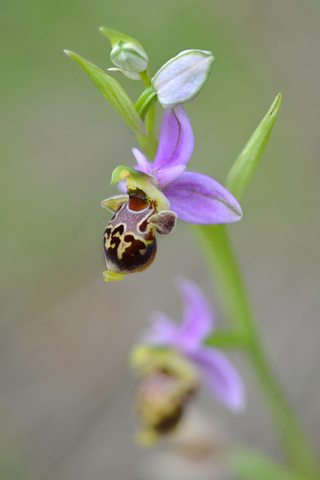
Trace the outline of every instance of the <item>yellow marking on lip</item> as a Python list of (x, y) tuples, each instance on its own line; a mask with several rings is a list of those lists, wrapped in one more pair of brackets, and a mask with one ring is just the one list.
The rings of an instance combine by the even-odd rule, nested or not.
[(154, 242), (154, 238), (150, 240), (146, 240), (135, 234), (131, 232), (129, 233), (125, 233), (124, 232), (123, 237), (127, 234), (127, 235), (131, 235), (135, 238), (133, 240), (127, 241), (124, 238), (120, 238), (121, 242), (118, 247), (117, 252), (118, 259), (121, 260), (127, 248), (133, 244), (134, 240), (143, 242), (145, 246), (144, 248), (138, 250), (141, 256), (145, 254), (148, 246)]

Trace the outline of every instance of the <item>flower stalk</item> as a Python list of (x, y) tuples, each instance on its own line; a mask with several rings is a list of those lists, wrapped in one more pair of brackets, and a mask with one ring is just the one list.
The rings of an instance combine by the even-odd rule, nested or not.
[(145, 89), (143, 93), (140, 96), (135, 105), (135, 108), (143, 121), (145, 117), (149, 110), (156, 101), (157, 99), (157, 94), (153, 87), (149, 85), (149, 87)]

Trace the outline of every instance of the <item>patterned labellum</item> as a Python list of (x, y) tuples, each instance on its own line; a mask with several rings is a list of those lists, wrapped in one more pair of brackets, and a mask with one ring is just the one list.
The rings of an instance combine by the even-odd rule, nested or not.
[(103, 246), (108, 270), (118, 273), (125, 274), (137, 272), (144, 270), (153, 262), (157, 248), (154, 229), (154, 225), (147, 220), (156, 213), (155, 208), (147, 202), (144, 192), (137, 190), (134, 194), (129, 194), (129, 198), (120, 207), (114, 214), (108, 224), (104, 233)]

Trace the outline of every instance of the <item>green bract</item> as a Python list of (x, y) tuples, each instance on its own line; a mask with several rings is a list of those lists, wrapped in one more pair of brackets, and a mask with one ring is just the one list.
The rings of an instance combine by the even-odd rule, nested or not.
[(279, 92), (267, 113), (249, 140), (232, 167), (227, 177), (226, 186), (229, 191), (239, 200), (250, 181), (263, 153), (271, 133), (274, 124), (280, 109), (282, 96)]
[(83, 68), (88, 75), (97, 86), (105, 98), (119, 114), (133, 131), (137, 135), (145, 136), (147, 133), (145, 126), (135, 108), (134, 104), (125, 91), (115, 79), (108, 75), (96, 66), (75, 53), (64, 49), (65, 53)]

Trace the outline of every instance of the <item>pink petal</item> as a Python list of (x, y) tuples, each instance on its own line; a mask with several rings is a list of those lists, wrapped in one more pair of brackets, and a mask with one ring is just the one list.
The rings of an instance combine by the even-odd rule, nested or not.
[(167, 197), (170, 202), (170, 209), (175, 212), (180, 220), (191, 223), (198, 224), (222, 224), (235, 222), (241, 219), (242, 215), (242, 211), (240, 205), (230, 192), (215, 180), (205, 175), (191, 172), (184, 172), (177, 178), (163, 188), (163, 194)]
[(154, 345), (158, 345), (171, 346), (175, 342), (178, 332), (177, 327), (171, 319), (164, 314), (159, 312), (157, 312), (152, 315), (150, 327), (145, 331), (142, 337), (143, 341)]
[(193, 350), (198, 347), (205, 338), (213, 329), (213, 314), (210, 306), (202, 291), (192, 282), (181, 277), (176, 283), (179, 292), (182, 297), (184, 305), (184, 312), (183, 321), (179, 329), (179, 345), (182, 350), (186, 352)]
[(187, 115), (183, 107), (181, 106), (175, 107), (177, 108), (165, 110), (163, 114), (161, 128), (158, 150), (154, 162), (152, 169), (155, 172), (161, 169), (166, 169), (173, 166), (181, 164), (186, 164), (190, 158), (192, 154), (194, 142), (192, 128)]
[(151, 175), (152, 174), (151, 167), (149, 163), (145, 157), (138, 149), (134, 148), (133, 147), (132, 152), (136, 159), (139, 166), (140, 167), (136, 169), (140, 171), (141, 171), (149, 175)]
[(219, 401), (227, 406), (233, 411), (242, 411), (245, 405), (245, 392), (243, 383), (237, 371), (236, 370), (224, 354), (218, 351), (207, 348), (203, 348), (192, 355), (192, 358), (198, 366), (201, 372), (206, 385), (211, 392)]
[(186, 167), (185, 165), (177, 165), (166, 169), (160, 170), (154, 174), (154, 176), (160, 188), (164, 187), (166, 185), (175, 179), (179, 176), (185, 171)]

